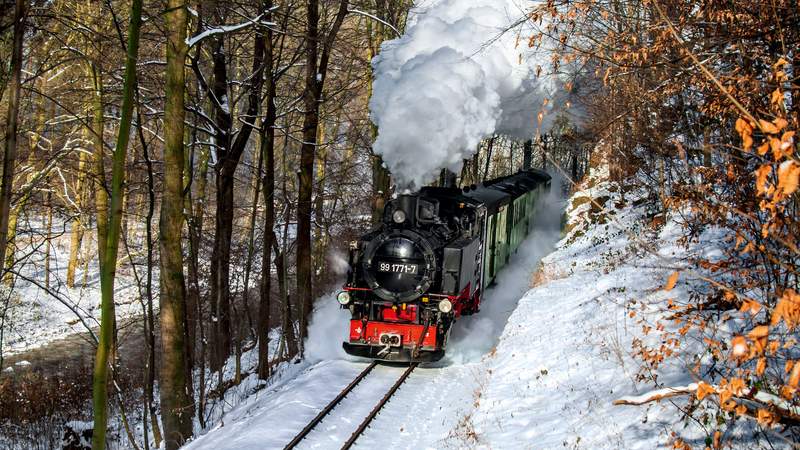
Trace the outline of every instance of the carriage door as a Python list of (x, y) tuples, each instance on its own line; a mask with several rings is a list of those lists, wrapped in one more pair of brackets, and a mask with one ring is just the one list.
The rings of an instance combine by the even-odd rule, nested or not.
[(488, 230), (488, 234), (487, 238), (488, 242), (487, 253), (488, 257), (487, 268), (487, 272), (489, 276), (489, 279), (493, 279), (495, 275), (496, 247), (496, 237), (497, 219), (497, 215), (495, 214), (490, 216)]

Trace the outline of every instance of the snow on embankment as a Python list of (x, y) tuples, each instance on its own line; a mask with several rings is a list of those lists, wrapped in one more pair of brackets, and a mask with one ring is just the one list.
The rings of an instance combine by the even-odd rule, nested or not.
[(443, 167), (458, 173), (464, 159), (474, 154), (481, 140), (496, 133), (509, 135), (519, 139), (530, 139), (538, 126), (545, 132), (550, 121), (545, 113), (558, 103), (552, 100), (557, 91), (557, 80), (540, 72), (551, 60), (546, 44), (534, 49), (528, 47), (527, 39), (533, 32), (526, 23), (515, 25), (537, 2), (529, 0), (441, 0), (428, 7), (415, 9), (403, 37), (383, 43), (380, 54), (373, 60), (375, 74), (374, 90), (370, 105), (371, 117), (380, 131), (373, 150), (381, 156), (401, 189), (420, 187), (431, 181)]
[[(665, 299), (666, 294), (661, 288), (671, 271), (663, 267), (663, 258), (678, 258), (682, 253), (673, 243), (679, 232), (678, 226), (669, 219), (660, 230), (643, 225), (646, 212), (643, 192), (631, 190), (625, 193), (627, 202), (622, 203), (618, 186), (605, 180), (608, 170), (599, 170), (586, 182), (587, 187), (573, 196), (568, 207), (567, 234), (557, 246), (557, 250), (542, 260), (542, 268), (531, 283), (536, 286), (523, 296), (508, 322), (496, 348), (485, 361), (487, 376), (476, 398), (477, 408), (464, 420), (457, 435), (471, 446), (497, 448), (654, 448), (669, 443), (671, 429), (684, 430), (671, 406), (656, 404), (640, 407), (612, 406), (613, 400), (651, 390), (652, 386), (636, 382), (637, 363), (630, 356), (632, 338), (643, 338), (641, 326), (630, 314), (634, 309), (654, 320), (659, 313), (657, 309), (647, 307)], [(660, 380), (670, 387), (686, 382), (674, 367), (666, 368)], [(660, 250), (658, 257), (641, 251), (640, 239), (651, 239)]]

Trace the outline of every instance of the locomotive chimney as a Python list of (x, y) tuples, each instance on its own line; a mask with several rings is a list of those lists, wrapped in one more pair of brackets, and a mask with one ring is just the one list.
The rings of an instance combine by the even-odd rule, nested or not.
[(532, 140), (528, 139), (530, 140), (525, 141), (524, 145), (523, 154), (523, 170), (530, 170), (531, 166), (532, 158)]
[[(404, 223), (408, 226), (414, 226), (416, 221), (416, 216), (417, 196), (413, 195), (399, 195), (394, 203), (395, 205), (395, 210), (393, 213), (393, 219), (396, 224)], [(402, 211), (403, 220), (401, 222), (399, 215), (395, 214), (398, 211)]]
[(456, 174), (451, 171), (447, 169), (442, 169), (440, 175), (440, 184), (439, 182), (440, 187), (450, 188), (454, 188), (456, 183)]

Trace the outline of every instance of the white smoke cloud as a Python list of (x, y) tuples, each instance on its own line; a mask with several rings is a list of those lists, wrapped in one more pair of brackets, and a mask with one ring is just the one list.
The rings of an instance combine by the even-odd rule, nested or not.
[[(429, 183), (443, 167), (458, 173), (464, 159), (473, 155), (482, 139), (497, 133), (523, 139), (531, 138), (539, 126), (538, 112), (554, 107), (556, 79), (536, 72), (548, 64), (549, 54), (546, 48), (528, 49), (526, 30), (510, 29), (536, 2), (528, 0), (441, 0), (416, 11), (409, 21), (405, 35), (382, 45), (381, 53), (373, 60), (375, 78), (373, 96), (370, 103), (371, 117), (380, 131), (373, 150), (381, 156), (401, 189), (414, 189)], [(542, 133), (550, 121), (544, 120)]]

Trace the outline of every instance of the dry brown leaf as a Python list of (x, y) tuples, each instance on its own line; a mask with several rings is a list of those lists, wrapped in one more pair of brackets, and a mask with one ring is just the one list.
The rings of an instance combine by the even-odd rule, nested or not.
[(767, 363), (766, 358), (763, 358), (763, 357), (758, 360), (756, 368), (756, 375), (761, 376), (764, 372), (766, 368)]
[(701, 381), (698, 385), (696, 393), (698, 400), (703, 400), (707, 396), (716, 392), (713, 387), (706, 383)]
[(800, 180), (800, 166), (793, 160), (791, 161), (786, 161), (779, 166), (778, 171), (778, 189), (786, 196), (793, 194), (798, 188), (798, 183)]
[(771, 322), (774, 325), (778, 323), (781, 319), (785, 322), (790, 331), (800, 323), (800, 296), (793, 289), (787, 289), (775, 307), (772, 315)]
[(759, 424), (766, 427), (770, 426), (776, 422), (776, 417), (772, 413), (765, 409), (759, 409), (757, 413), (757, 420)]
[(783, 129), (788, 125), (788, 121), (783, 118), (779, 117), (773, 120), (773, 124), (777, 127), (779, 131)]
[(775, 134), (779, 133), (780, 129), (774, 124), (765, 120), (759, 118), (758, 122), (759, 124), (759, 128), (765, 133), (771, 134)]
[(771, 95), (771, 103), (775, 105), (778, 105), (783, 103), (784, 97), (782, 90), (778, 87)]
[(672, 273), (669, 277), (666, 284), (663, 289), (666, 291), (668, 291), (672, 290), (675, 286), (678, 280), (679, 276), (679, 272), (675, 271), (677, 272)]
[(753, 145), (753, 140), (751, 135), (750, 134), (746, 134), (742, 136), (743, 142), (743, 149), (746, 151), (750, 151)]
[(793, 388), (797, 388), (799, 383), (800, 383), (800, 364), (795, 363), (793, 366), (788, 384)]
[(748, 333), (748, 337), (752, 339), (757, 339), (762, 338), (768, 336), (769, 332), (769, 327), (765, 325), (761, 325), (756, 327)]

